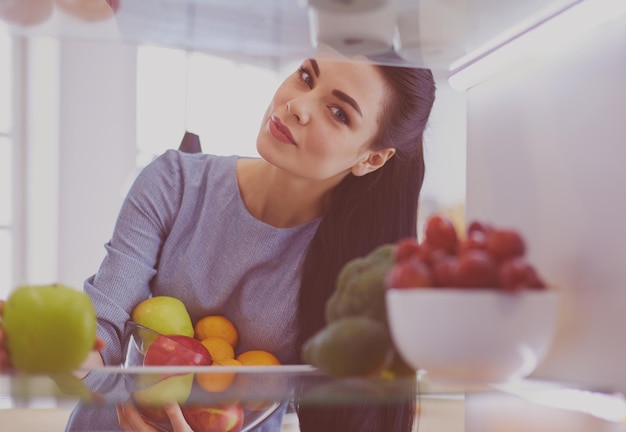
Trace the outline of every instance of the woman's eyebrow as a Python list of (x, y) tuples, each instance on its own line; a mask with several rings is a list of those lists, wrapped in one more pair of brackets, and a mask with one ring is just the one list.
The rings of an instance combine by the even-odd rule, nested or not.
[(309, 63), (310, 62), (314, 72), (315, 76), (318, 77), (320, 76), (320, 71), (319, 66), (316, 60), (312, 58), (309, 59)]
[[(347, 103), (355, 109), (362, 118), (362, 113), (358, 104), (354, 99), (342, 91), (335, 89), (331, 91), (334, 96)], [(320, 70), (319, 65), (315, 59), (311, 58), (310, 57), (309, 61), (313, 70), (315, 75), (319, 78), (320, 74)]]
[(354, 99), (345, 93), (339, 90), (334, 89), (333, 91), (332, 89), (332, 94), (343, 101), (347, 103), (355, 109), (359, 114), (362, 118), (362, 113), (358, 104)]

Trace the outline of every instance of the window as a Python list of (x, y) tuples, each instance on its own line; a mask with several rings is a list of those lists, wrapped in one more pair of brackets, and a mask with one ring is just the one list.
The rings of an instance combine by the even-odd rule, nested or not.
[(11, 135), (12, 113), (12, 89), (11, 82), (13, 62), (12, 39), (5, 24), (0, 21), (0, 154), (0, 298), (6, 298), (13, 285), (13, 255), (12, 250), (14, 234), (12, 230), (13, 212), (13, 162), (13, 152)]
[(156, 156), (168, 149), (177, 148), (186, 130), (199, 135), (204, 152), (223, 155), (257, 156), (256, 145), (256, 136), (261, 125), (261, 118), (282, 78), (276, 70), (242, 63), (201, 53), (189, 53), (181, 50), (147, 46), (138, 48), (137, 87), (137, 142), (139, 152), (138, 167), (143, 166)]

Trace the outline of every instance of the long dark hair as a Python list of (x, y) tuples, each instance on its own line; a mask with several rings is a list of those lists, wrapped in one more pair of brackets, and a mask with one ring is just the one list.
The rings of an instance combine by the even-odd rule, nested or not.
[[(304, 262), (299, 303), (299, 347), (326, 324), (324, 314), (326, 301), (334, 290), (337, 276), (343, 265), (353, 258), (365, 255), (381, 244), (396, 242), (403, 237), (416, 235), (418, 202), (425, 171), (423, 148), (423, 135), (435, 97), (435, 85), (432, 72), (426, 69), (386, 66), (376, 66), (382, 75), (386, 86), (386, 96), (377, 134), (373, 142), (372, 149), (395, 148), (396, 154), (379, 169), (359, 178), (349, 173), (333, 192), (330, 205), (311, 243)], [(365, 409), (370, 415), (363, 417), (363, 408), (356, 407), (350, 410), (300, 406), (299, 411), (302, 432), (321, 431), (411, 430), (413, 406), (379, 405)], [(384, 422), (390, 429), (384, 428), (380, 422)], [(364, 417), (371, 419), (363, 424)], [(372, 414), (377, 420), (372, 422)]]

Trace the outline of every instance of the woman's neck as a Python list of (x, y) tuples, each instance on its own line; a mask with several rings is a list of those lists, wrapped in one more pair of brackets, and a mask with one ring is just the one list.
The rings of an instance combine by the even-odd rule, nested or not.
[(322, 216), (329, 202), (331, 187), (329, 186), (303, 179), (297, 179), (278, 168), (261, 159), (248, 159), (240, 158), (237, 163), (237, 177), (239, 189), (244, 203), (249, 213), (259, 220), (278, 228), (289, 228), (304, 224)]

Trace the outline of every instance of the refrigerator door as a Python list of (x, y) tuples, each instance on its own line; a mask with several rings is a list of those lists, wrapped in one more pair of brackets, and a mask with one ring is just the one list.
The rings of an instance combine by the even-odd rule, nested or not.
[(528, 240), (530, 258), (554, 288), (563, 294), (562, 313), (556, 341), (546, 361), (537, 371), (537, 376), (573, 382), (582, 382), (598, 388), (626, 391), (626, 375), (623, 370), (626, 359), (626, 346), (623, 335), (626, 324), (626, 265), (626, 230), (624, 226), (626, 203), (623, 197), (626, 181), (624, 137), (626, 133), (626, 89), (623, 72), (626, 68), (626, 13), (589, 33), (584, 38), (562, 46), (540, 62), (525, 65), (523, 69), (506, 69), (467, 91), (468, 139), (467, 217), (491, 220), (498, 224), (518, 227)]

